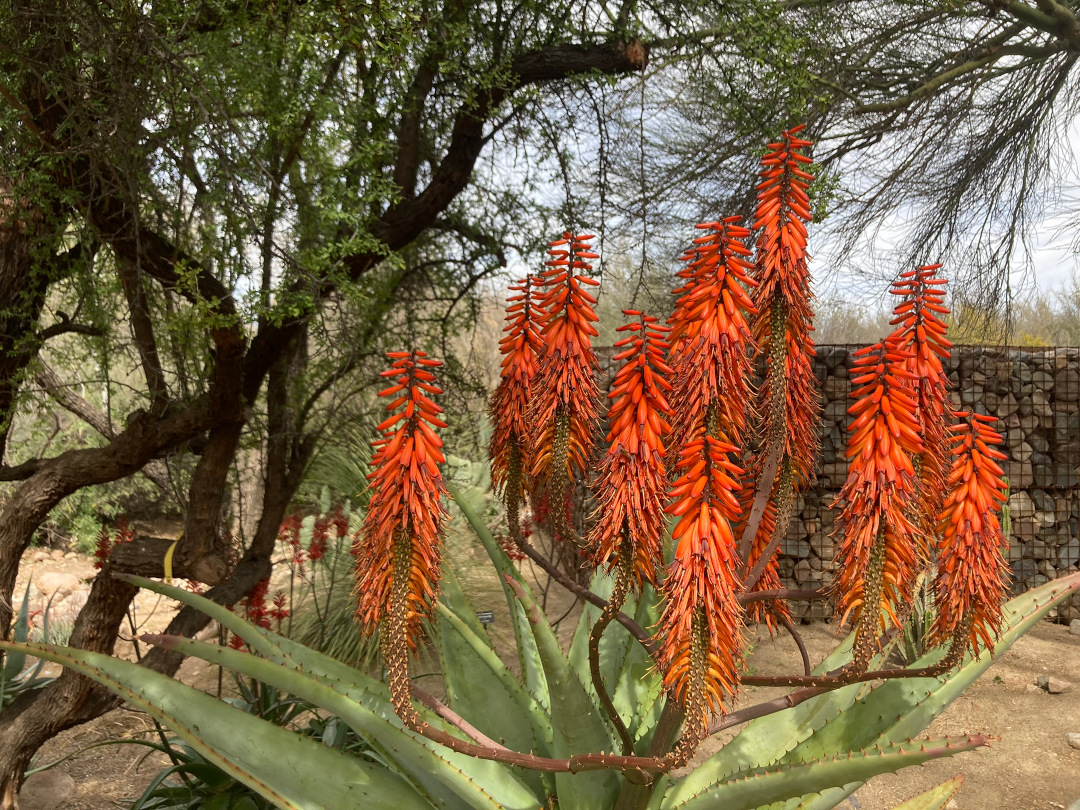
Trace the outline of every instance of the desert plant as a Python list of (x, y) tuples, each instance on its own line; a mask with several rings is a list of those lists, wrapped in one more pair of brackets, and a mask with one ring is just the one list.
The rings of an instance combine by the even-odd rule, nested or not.
[[(520, 510), (542, 490), (555, 502), (588, 471), (598, 409), (590, 236), (567, 233), (553, 243), (545, 272), (517, 286), (503, 348), (503, 378), (493, 400), (492, 481), (504, 501), (515, 548), (588, 603), (566, 652), (523, 577), (471, 502), (444, 478), (437, 362), (420, 351), (391, 353), (384, 396), (391, 399), (371, 461), (371, 495), (356, 547), (357, 621), (368, 635), (378, 635), (385, 683), (189, 592), (130, 576), (124, 579), (201, 609), (237, 636), (248, 652), (162, 635), (143, 639), (254, 679), (341, 718), (379, 757), (348, 757), (130, 663), (87, 652), (17, 644), (0, 645), (64, 663), (108, 686), (174, 729), (197, 754), (283, 807), (658, 808), (831, 808), (873, 775), (985, 745), (984, 735), (912, 740), (1005, 649), (1059, 600), (1080, 589), (1080, 574), (1051, 583), (1002, 605), (1005, 568), (997, 509), (1005, 496), (995, 434), (987, 417), (951, 412), (939, 358), (948, 354), (941, 280), (932, 265), (900, 276), (894, 334), (857, 354), (848, 482), (839, 496), (837, 580), (828, 592), (783, 589), (774, 562), (795, 498), (813, 476), (818, 398), (809, 367), (811, 320), (807, 248), (809, 144), (795, 128), (769, 147), (758, 188), (756, 260), (735, 217), (705, 224), (687, 255), (670, 332), (645, 313), (627, 309), (597, 489), (598, 514), (585, 534), (557, 507), (552, 522), (560, 536), (585, 548), (596, 566), (590, 589), (577, 584), (532, 547), (521, 529)], [(785, 600), (830, 598), (853, 628), (849, 638), (816, 669), (788, 676), (743, 673), (743, 628), (749, 617), (799, 639)], [(497, 656), (456, 577), (443, 563), (441, 537), (449, 516), (443, 495), (450, 495), (483, 545), (503, 585), (516, 645), (517, 674)], [(886, 664), (912, 611), (915, 581), (933, 581), (934, 616), (926, 652), (902, 669)], [(436, 637), (446, 695), (445, 704), (413, 683), (411, 656), (425, 637)], [(732, 741), (690, 772), (674, 777), (708, 735), (750, 721)], [(732, 711), (731, 700), (741, 685), (796, 687), (782, 698)], [(765, 367), (760, 387), (751, 378), (755, 356)]]

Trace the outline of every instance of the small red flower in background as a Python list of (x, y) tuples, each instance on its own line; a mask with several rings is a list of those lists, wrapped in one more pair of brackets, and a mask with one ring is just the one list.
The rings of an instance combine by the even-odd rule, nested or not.
[(901, 350), (892, 339), (857, 351), (851, 397), (857, 401), (847, 411), (856, 418), (851, 425), (847, 456), (851, 460), (848, 477), (835, 503), (843, 506), (836, 527), (842, 539), (837, 548), (837, 576), (833, 586), (842, 623), (851, 615), (858, 626), (856, 641), (856, 662), (863, 666), (868, 660), (887, 616), (898, 627), (900, 608), (911, 602), (916, 570), (922, 567), (928, 552), (923, 530), (907, 516), (909, 503), (916, 493), (913, 460), (923, 449), (912, 391), (911, 353)]
[(640, 587), (643, 582), (657, 584), (657, 571), (662, 564), (662, 543), (665, 524), (664, 512), (667, 490), (664, 438), (670, 430), (668, 419), (670, 408), (666, 398), (671, 370), (663, 360), (668, 347), (664, 339), (667, 327), (658, 324), (657, 319), (634, 310), (624, 310), (624, 314), (637, 320), (619, 327), (617, 331), (632, 333), (614, 344), (622, 350), (613, 359), (621, 364), (608, 397), (612, 400), (608, 415), (608, 449), (600, 465), (600, 474), (595, 486), (598, 500), (598, 519), (591, 538), (597, 564), (611, 567), (629, 551), (635, 584)]
[(952, 638), (977, 654), (981, 645), (992, 650), (1002, 620), (1001, 601), (1004, 595), (1009, 569), (1004, 555), (1008, 547), (1008, 539), (1004, 537), (996, 513), (1006, 498), (1003, 471), (997, 462), (1007, 457), (995, 448), (1003, 438), (991, 428), (998, 421), (991, 416), (962, 412), (957, 414), (959, 422), (952, 426), (953, 462), (948, 480), (949, 492), (941, 515), (939, 540), (937, 544), (938, 566), (934, 584), (937, 613), (931, 637), (938, 643)]
[(439, 465), (445, 462), (441, 440), (432, 429), (446, 426), (438, 416), (443, 410), (428, 396), (442, 393), (431, 370), (442, 363), (428, 358), (423, 351), (387, 353), (393, 366), (381, 374), (394, 382), (379, 395), (394, 398), (386, 408), (394, 413), (377, 427), (382, 433), (372, 459), (373, 472), (369, 476), (372, 491), (368, 509), (357, 545), (355, 593), (358, 599), (357, 618), (366, 632), (371, 635), (385, 617), (404, 625), (392, 628), (394, 634), (400, 633), (415, 648), (422, 618), (429, 615), (437, 592), (441, 561), (441, 529), (447, 515), (440, 499), (445, 492)]
[(593, 442), (593, 427), (597, 419), (599, 392), (596, 378), (599, 366), (591, 341), (598, 333), (593, 325), (598, 319), (593, 309), (596, 301), (585, 288), (600, 283), (584, 274), (593, 268), (589, 261), (598, 257), (589, 245), (592, 235), (575, 236), (565, 232), (563, 238), (550, 243), (549, 256), (540, 283), (543, 287), (538, 303), (542, 313), (541, 338), (543, 347), (532, 387), (533, 398), (528, 415), (532, 443), (529, 473), (534, 485), (543, 486), (550, 482), (559, 490), (573, 480), (574, 472), (585, 470)]
[(530, 437), (528, 414), (533, 383), (541, 350), (540, 327), (544, 314), (538, 305), (537, 276), (528, 276), (509, 288), (514, 294), (508, 298), (506, 335), (500, 340), (501, 364), (501, 380), (490, 401), (489, 412), (493, 428), (489, 451), (493, 489), (501, 495), (515, 474), (517, 492), (506, 494), (520, 503), (524, 499), (525, 473), (528, 469), (528, 456)]
[(107, 527), (103, 525), (100, 529), (96, 544), (94, 568), (101, 569), (109, 557), (114, 546), (111, 535)]

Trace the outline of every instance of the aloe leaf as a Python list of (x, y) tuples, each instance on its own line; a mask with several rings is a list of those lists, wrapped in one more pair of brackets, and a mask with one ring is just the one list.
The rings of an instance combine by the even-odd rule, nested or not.
[[(514, 581), (513, 587), (530, 623), (550, 689), (554, 756), (561, 757), (590, 752), (609, 752), (614, 750), (614, 744), (609, 731), (607, 721), (564, 654), (551, 627), (527, 590)], [(559, 772), (556, 777), (560, 808), (564, 810), (592, 810), (612, 806), (619, 789), (619, 777), (612, 771), (593, 771), (575, 774)]]
[[(268, 676), (277, 671), (296, 671), (317, 679), (325, 685), (365, 707), (391, 725), (378, 740), (372, 737), (367, 738), (389, 761), (394, 761), (399, 740), (394, 731), (401, 731), (401, 723), (394, 710), (385, 684), (339, 661), (265, 629), (256, 627), (223, 607), (199, 595), (158, 582), (135, 577), (124, 577), (129, 581), (197, 608), (228, 623), (227, 627), (275, 665), (273, 670), (259, 670)], [(511, 793), (505, 799), (512, 807), (519, 786), (517, 780), (500, 764), (455, 753), (410, 732), (401, 732), (411, 737), (440, 762), (445, 761), (469, 778), (481, 784), (492, 784), (484, 778), (492, 776), (493, 769), (503, 769), (497, 779), (509, 780)], [(217, 663), (216, 655), (222, 648), (179, 639), (174, 642), (187, 654)], [(441, 719), (426, 709), (418, 707), (418, 712), (428, 722), (437, 727), (444, 727)], [(239, 653), (238, 667), (252, 665), (248, 658), (258, 661), (258, 657)], [(273, 679), (251, 676), (290, 691), (290, 687), (280, 686)]]
[[(663, 708), (663, 683), (654, 663), (643, 646), (627, 634), (631, 642), (623, 659), (612, 701), (621, 716), (628, 719), (627, 727), (637, 744), (639, 752), (644, 752), (650, 743), (653, 731)], [(655, 626), (659, 620), (658, 600), (655, 590), (647, 585), (637, 603), (634, 616), (639, 625), (646, 628)]]
[(527, 689), (535, 696), (546, 711), (550, 705), (549, 691), (546, 677), (529, 622), (521, 605), (508, 585), (504, 577), (509, 576), (528, 592), (528, 587), (519, 571), (493, 537), (482, 519), (452, 483), (446, 482), (447, 489), (455, 503), (483, 545), (497, 572), (506, 599), (517, 646), (522, 676)]
[[(974, 682), (994, 661), (985, 651), (979, 658), (968, 657), (959, 669), (937, 678), (892, 679), (875, 688), (841, 715), (791, 751), (785, 760), (789, 762), (806, 762), (854, 749), (886, 744), (920, 734), (948, 705)], [(1080, 574), (1075, 574), (1045, 584), (1012, 599), (1003, 606), (1003, 626), (995, 647), (996, 655), (1002, 654), (1056, 604), (1080, 589)], [(818, 797), (806, 797), (805, 801), (791, 806), (800, 810), (819, 810), (832, 807), (860, 787), (860, 782), (832, 788)], [(914, 663), (914, 667), (929, 666), (941, 659), (943, 651), (938, 648)]]
[(892, 810), (943, 810), (949, 801), (956, 793), (963, 783), (964, 778), (961, 774), (896, 806)]
[[(550, 720), (537, 701), (505, 666), (495, 653), (447, 606), (440, 604), (439, 611), (444, 636), (455, 640), (452, 647), (445, 648), (444, 676), (447, 680), (447, 694), (452, 706), (459, 705), (463, 716), (487, 719), (517, 728), (506, 729), (512, 733), (524, 733), (522, 750), (534, 749), (543, 755), (548, 756), (552, 745)], [(499, 714), (491, 700), (500, 701), (500, 693), (509, 697), (508, 708), (512, 715), (503, 722), (493, 716)], [(481, 731), (497, 738), (504, 738), (509, 746), (509, 737), (494, 730), (490, 732), (478, 725)]]
[[(19, 652), (9, 652), (4, 659), (4, 665), (0, 673), (0, 690), (2, 690), (5, 684), (17, 678), (24, 669), (26, 662), (26, 654)], [(13, 639), (17, 642), (27, 642), (29, 635), (29, 607), (30, 583), (28, 583), (13, 630)]]
[[(855, 704), (837, 720), (793, 750), (787, 759), (794, 761), (804, 761), (875, 744), (885, 744), (917, 735), (957, 697), (961, 694), (1002, 654), (1056, 604), (1080, 589), (1080, 573), (1050, 582), (1014, 598), (1003, 606), (1003, 627), (996, 643), (994, 657), (985, 652), (977, 658), (968, 656), (959, 669), (935, 678), (909, 678), (888, 680)], [(937, 649), (912, 664), (913, 668), (929, 666), (940, 660), (944, 650)]]
[[(469, 720), (483, 733), (516, 751), (532, 751), (550, 757), (552, 743), (549, 718), (513, 673), (508, 670), (491, 647), (483, 630), (477, 631), (467, 619), (475, 614), (448, 568), (444, 573), (441, 601), (438, 605), (440, 623), (439, 651), (447, 702), (451, 709)], [(540, 772), (520, 770), (516, 773), (540, 796), (548, 792)]]
[(81, 650), (0, 642), (0, 649), (21, 652), (58, 663), (99, 682), (166, 725), (208, 761), (286, 810), (313, 810), (350, 807), (431, 808), (408, 782), (386, 769), (349, 756), (235, 708), (215, 698), (141, 666), (104, 655)]
[(974, 749), (988, 742), (981, 734), (928, 741), (914, 741), (805, 763), (780, 765), (769, 769), (756, 769), (735, 773), (731, 778), (704, 790), (686, 801), (678, 803), (665, 802), (660, 806), (665, 810), (671, 810), (676, 807), (691, 810), (749, 810), (782, 801), (793, 795), (816, 793), (834, 785), (860, 784), (874, 776)]
[[(403, 727), (388, 701), (371, 709), (372, 693), (367, 690), (354, 690), (342, 684), (333, 685), (304, 672), (287, 668), (253, 655), (219, 646), (176, 637), (158, 637), (159, 642), (179, 652), (245, 675), (309, 702), (338, 717), (368, 741), (380, 755), (397, 767), (439, 807), (508, 808), (533, 808), (539, 800), (514, 777), (504, 765), (453, 752)], [(453, 728), (432, 717), (431, 724), (453, 733)]]

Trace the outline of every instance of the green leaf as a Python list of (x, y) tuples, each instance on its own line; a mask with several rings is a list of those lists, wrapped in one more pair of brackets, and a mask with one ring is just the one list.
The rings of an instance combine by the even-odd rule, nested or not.
[[(0, 673), (0, 691), (2, 691), (5, 685), (19, 676), (25, 666), (26, 655), (18, 652), (7, 654), (4, 659), (4, 665)], [(13, 630), (13, 639), (17, 642), (27, 642), (29, 634), (29, 607), (30, 583), (28, 583)]]
[(172, 679), (132, 663), (82, 650), (56, 648), (50, 645), (24, 645), (0, 642), (0, 649), (19, 651), (58, 663), (99, 682), (166, 725), (208, 761), (286, 810), (319, 810), (323, 808), (367, 807), (424, 808), (432, 807), (408, 783), (390, 771), (330, 749), (317, 742), (271, 724)]
[[(606, 718), (586, 690), (579, 675), (571, 667), (550, 625), (527, 590), (515, 581), (516, 594), (529, 620), (550, 689), (554, 755), (561, 758), (588, 752), (611, 752), (615, 749)], [(609, 771), (555, 774), (560, 807), (564, 810), (594, 810), (611, 806), (617, 795), (620, 784), (618, 776)]]
[[(276, 680), (275, 673), (292, 671), (316, 678), (323, 684), (382, 718), (387, 726), (374, 725), (368, 735), (361, 732), (383, 758), (402, 769), (411, 768), (410, 775), (422, 781), (428, 772), (448, 763), (466, 779), (487, 786), (497, 786), (496, 794), (506, 806), (535, 806), (536, 798), (502, 764), (455, 753), (429, 740), (404, 729), (392, 706), (386, 686), (379, 681), (332, 658), (265, 629), (256, 627), (204, 597), (154, 581), (125, 576), (126, 580), (195, 607), (223, 620), (228, 628), (275, 664), (282, 664), (269, 670), (247, 660), (263, 661), (255, 656), (233, 658), (235, 665), (226, 667), (279, 687), (299, 697), (305, 696)], [(169, 640), (187, 654), (217, 663), (220, 647), (196, 643), (185, 639)], [(426, 709), (418, 708), (419, 715), (432, 725), (454, 733), (441, 719)], [(326, 705), (327, 710), (347, 721), (348, 717)], [(261, 675), (254, 675), (249, 669), (257, 666)]]
[[(440, 616), (439, 651), (447, 702), (450, 708), (470, 721), (480, 731), (516, 751), (534, 751), (544, 756), (550, 756), (552, 748), (550, 719), (513, 673), (509, 671), (491, 647), (483, 630), (477, 631), (474, 612), (452, 571), (446, 568), (438, 608)], [(518, 774), (537, 795), (546, 795), (548, 790), (539, 771), (519, 770)]]
[(893, 810), (943, 810), (949, 801), (956, 793), (963, 783), (964, 778), (961, 774), (896, 806)]
[(986, 744), (986, 738), (979, 735), (927, 741), (917, 741), (794, 765), (786, 764), (767, 769), (755, 769), (736, 773), (729, 779), (706, 789), (684, 802), (676, 804), (665, 801), (661, 806), (665, 810), (676, 807), (694, 810), (750, 810), (782, 801), (792, 796), (817, 793), (833, 785), (861, 784), (871, 777), (973, 749)]
[[(353, 686), (325, 675), (320, 676), (282, 666), (257, 656), (223, 647), (176, 637), (161, 637), (170, 648), (271, 685), (334, 714), (356, 731), (387, 761), (401, 771), (436, 807), (507, 808), (535, 808), (538, 798), (502, 764), (454, 752), (403, 727), (388, 698), (379, 695), (376, 689)], [(431, 725), (451, 733), (458, 732), (429, 713), (425, 718)]]
[(549, 709), (550, 701), (547, 681), (530, 625), (523, 609), (504, 578), (510, 576), (528, 591), (528, 587), (520, 572), (492, 536), (481, 517), (452, 483), (446, 482), (447, 490), (480, 541), (483, 545), (495, 568), (506, 599), (516, 642), (522, 675), (526, 687), (537, 699), (545, 710)]

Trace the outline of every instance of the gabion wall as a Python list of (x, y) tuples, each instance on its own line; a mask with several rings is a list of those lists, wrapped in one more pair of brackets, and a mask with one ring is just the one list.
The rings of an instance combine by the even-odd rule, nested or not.
[[(996, 415), (1005, 437), (1004, 451), (1010, 459), (1003, 466), (1010, 483), (1011, 544), (1009, 555), (1016, 593), (1080, 568), (1080, 349), (1008, 350), (958, 346), (946, 366), (954, 385), (953, 401), (958, 407)], [(817, 485), (794, 505), (792, 526), (782, 549), (779, 572), (789, 585), (815, 588), (830, 581), (828, 567), (833, 554), (832, 513), (827, 507), (839, 492), (847, 473), (846, 450), (852, 352), (857, 346), (819, 346), (815, 369), (823, 395), (822, 448)], [(805, 604), (792, 606), (802, 618), (826, 616), (826, 606)], [(1071, 604), (1058, 612), (1065, 618), (1080, 618), (1080, 598), (1074, 597)]]

